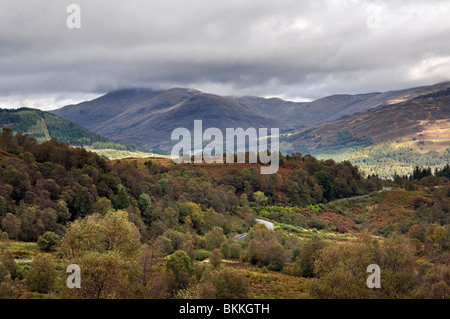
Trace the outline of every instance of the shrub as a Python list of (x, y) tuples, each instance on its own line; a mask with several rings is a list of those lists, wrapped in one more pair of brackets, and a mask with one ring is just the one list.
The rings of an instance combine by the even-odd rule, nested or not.
[(220, 252), (225, 260), (230, 258), (230, 244), (229, 246), (228, 242), (223, 242), (220, 247)]
[(209, 258), (209, 257), (211, 253), (207, 250), (201, 249), (199, 249), (195, 251), (195, 259), (201, 261), (205, 260), (205, 259)]
[(37, 246), (40, 250), (48, 252), (55, 251), (56, 248), (60, 242), (60, 236), (52, 232), (48, 231), (47, 232), (40, 236), (39, 237), (37, 242)]
[(36, 257), (31, 265), (30, 271), (26, 274), (26, 282), (30, 289), (37, 292), (42, 293), (47, 293), (51, 291), (54, 287), (56, 282), (57, 277), (57, 273), (54, 266), (53, 261), (49, 257), (42, 255)]
[(166, 269), (172, 272), (175, 277), (175, 279), (178, 284), (179, 288), (185, 288), (187, 285), (190, 277), (194, 275), (195, 272), (190, 259), (188, 255), (184, 251), (178, 250), (170, 256), (168, 258), (166, 261)]
[(226, 270), (221, 271), (217, 277), (214, 281), (214, 286), (216, 298), (223, 299), (240, 299), (249, 298), (250, 294), (250, 287), (249, 282), (245, 275), (241, 272), (228, 269), (224, 269)]
[(212, 252), (209, 259), (211, 265), (212, 265), (216, 268), (218, 268), (220, 265), (222, 261), (222, 256), (219, 250), (219, 249), (215, 248)]
[(236, 243), (232, 243), (230, 246), (230, 258), (233, 259), (239, 259), (241, 255), (241, 251), (242, 249), (240, 244)]

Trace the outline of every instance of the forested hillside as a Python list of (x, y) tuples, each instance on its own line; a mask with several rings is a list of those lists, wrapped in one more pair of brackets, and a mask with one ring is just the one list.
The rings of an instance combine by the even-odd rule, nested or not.
[[(0, 266), (0, 297), (5, 298), (185, 298), (247, 298), (251, 297), (306, 298), (312, 297), (371, 298), (437, 298), (450, 296), (449, 272), (450, 222), (448, 177), (445, 172), (435, 177), (422, 172), (413, 180), (398, 178), (389, 186), (398, 188), (392, 191), (380, 191), (384, 182), (374, 175), (367, 179), (349, 162), (338, 163), (295, 154), (280, 157), (280, 170), (275, 175), (259, 175), (259, 164), (174, 164), (168, 159), (150, 159), (109, 161), (91, 152), (52, 140), (41, 143), (4, 128), (0, 137), (0, 219), (1, 225)], [(382, 292), (372, 291), (365, 285), (367, 264), (378, 263), (383, 268)], [(68, 289), (65, 284), (66, 266), (77, 263), (82, 269), (83, 289)], [(257, 218), (272, 222), (275, 227), (271, 230), (257, 222)]]
[(9, 127), (16, 132), (20, 131), (24, 134), (27, 134), (36, 138), (38, 142), (43, 142), (48, 140), (54, 138), (60, 141), (79, 146), (110, 142), (108, 138), (102, 136), (92, 132), (85, 128), (73, 122), (64, 119), (50, 113), (35, 109), (25, 108), (17, 109), (0, 109), (0, 126), (5, 126)]

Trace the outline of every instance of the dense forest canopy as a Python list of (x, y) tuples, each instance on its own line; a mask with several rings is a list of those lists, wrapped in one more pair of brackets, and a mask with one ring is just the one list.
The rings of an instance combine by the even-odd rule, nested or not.
[[(111, 161), (96, 154), (52, 139), (40, 144), (34, 139), (4, 127), (0, 136), (0, 207), (1, 239), (0, 262), (0, 297), (32, 296), (32, 292), (74, 298), (245, 298), (255, 296), (255, 281), (269, 272), (274, 276), (280, 276), (280, 284), (299, 278), (307, 278), (308, 285), (297, 297), (379, 297), (375, 292), (364, 290), (365, 266), (359, 260), (381, 264), (392, 276), (385, 277), (383, 296), (388, 298), (449, 296), (448, 272), (450, 211), (449, 207), (448, 166), (430, 175), (420, 171), (420, 180), (398, 177), (393, 181), (386, 182), (373, 175), (366, 177), (348, 161), (318, 160), (311, 156), (297, 153), (280, 157), (280, 168), (277, 174), (261, 175), (257, 164), (175, 164), (159, 159)], [(74, 263), (84, 269), (83, 290), (70, 290), (61, 283), (66, 265)], [(18, 253), (12, 247), (20, 243), (33, 243), (38, 250), (26, 254), (33, 258), (33, 264), (24, 266), (13, 263)], [(327, 289), (338, 279), (356, 287), (351, 292), (341, 286), (334, 289)], [(256, 277), (248, 277), (238, 267), (256, 267)], [(275, 223), (275, 230), (270, 230), (256, 221), (258, 217)], [(384, 184), (401, 189), (390, 193), (380, 192)], [(402, 207), (401, 218), (389, 211), (393, 207)], [(423, 267), (419, 276), (414, 276), (410, 270)], [(427, 261), (426, 266), (416, 264), (419, 256)], [(431, 193), (425, 196), (418, 192), (425, 186)], [(337, 238), (348, 241), (343, 251)], [(46, 280), (38, 280), (36, 275), (46, 273)], [(349, 279), (347, 266), (355, 275)], [(339, 260), (347, 260), (344, 264), (333, 265)], [(98, 277), (104, 276), (100, 290)], [(336, 272), (327, 272), (330, 267), (336, 267)], [(404, 253), (395, 261), (397, 251)]]

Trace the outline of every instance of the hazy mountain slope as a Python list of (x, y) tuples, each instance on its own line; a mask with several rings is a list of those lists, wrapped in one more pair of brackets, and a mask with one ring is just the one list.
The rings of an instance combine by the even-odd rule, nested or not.
[(231, 97), (231, 98), (260, 112), (289, 122), (298, 128), (305, 127), (320, 123), (337, 119), (343, 116), (349, 115), (375, 107), (385, 103), (391, 103), (400, 99), (405, 99), (413, 93), (423, 88), (413, 88), (404, 90), (385, 92), (381, 93), (379, 92), (352, 95), (348, 94), (342, 94), (334, 95), (322, 98), (309, 102), (293, 102), (287, 101), (277, 98), (263, 98), (250, 96), (240, 97)]
[(307, 128), (289, 136), (288, 140), (295, 145), (300, 145), (308, 148), (312, 151), (354, 144), (359, 139), (369, 139), (375, 144), (382, 144), (391, 143), (401, 139), (410, 140), (414, 138), (425, 139), (450, 139), (450, 85), (441, 90), (431, 92), (427, 91), (421, 96), (413, 95), (410, 100), (393, 104), (383, 105), (334, 121), (323, 123), (317, 126)]
[[(175, 128), (182, 127), (192, 130), (194, 120), (203, 120), (203, 128), (216, 127), (222, 129), (240, 127), (246, 128), (251, 127), (288, 127), (286, 123), (259, 113), (247, 106), (230, 99), (216, 95), (206, 94), (196, 90), (175, 88), (164, 91), (150, 91), (147, 96), (144, 89), (139, 91), (139, 99), (133, 98), (127, 104), (125, 96), (131, 94), (131, 90), (121, 95), (117, 102), (111, 99), (114, 95), (110, 93), (93, 101), (81, 103), (77, 106), (70, 106), (54, 111), (54, 113), (73, 120), (91, 129), (100, 134), (107, 136), (115, 141), (149, 147), (168, 149), (176, 142), (171, 142), (171, 133)], [(105, 117), (101, 119), (101, 110), (105, 106)], [(95, 119), (89, 118), (94, 115)]]
[(104, 122), (123, 112), (128, 109), (129, 105), (139, 104), (153, 97), (160, 92), (146, 89), (125, 89), (123, 90), (113, 91), (91, 101), (84, 102), (74, 105), (69, 105), (62, 108), (51, 111), (52, 113), (77, 123), (96, 132), (96, 128)]
[[(78, 123), (117, 142), (169, 150), (174, 143), (170, 139), (171, 132), (178, 127), (192, 128), (195, 119), (203, 119), (204, 128), (217, 127), (223, 130), (228, 127), (277, 127), (284, 131), (304, 128), (317, 129), (313, 126), (322, 123), (341, 119), (382, 106), (374, 118), (383, 118), (385, 112), (389, 107), (418, 98), (428, 97), (433, 99), (450, 87), (449, 82), (435, 85), (380, 93), (379, 92), (353, 95), (343, 94), (326, 97), (310, 102), (299, 103), (286, 101), (276, 98), (264, 98), (248, 96), (242, 97), (226, 97), (204, 93), (198, 90), (178, 88), (160, 91), (145, 89), (131, 89), (112, 92), (94, 100), (64, 107), (52, 112), (58, 115)], [(368, 145), (381, 134), (396, 136), (392, 127), (385, 128), (384, 124), (375, 119), (376, 126), (366, 122), (367, 127), (362, 126), (349, 131), (353, 135), (348, 136), (342, 131), (338, 140), (333, 140), (336, 132), (320, 134), (320, 139), (306, 139), (307, 134), (296, 142), (298, 134), (289, 138), (285, 144), (287, 151), (298, 148), (312, 150), (323, 147), (337, 149), (346, 144), (360, 147)], [(337, 123), (323, 127), (324, 132), (339, 127), (339, 131), (346, 130), (347, 122)], [(393, 119), (408, 115), (408, 110), (397, 114), (394, 107), (392, 117), (386, 114), (387, 122), (393, 125)], [(397, 130), (402, 134), (411, 130), (412, 122), (407, 122)], [(379, 133), (373, 128), (378, 125)], [(367, 133), (363, 136), (357, 132)], [(417, 116), (422, 118), (420, 111)], [(356, 140), (351, 140), (354, 135)]]

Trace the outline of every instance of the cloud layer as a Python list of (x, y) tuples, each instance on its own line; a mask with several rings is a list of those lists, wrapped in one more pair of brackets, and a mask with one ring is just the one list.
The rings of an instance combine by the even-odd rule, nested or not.
[[(0, 105), (26, 102), (44, 109), (63, 105), (69, 100), (79, 100), (122, 87), (142, 87), (165, 88), (176, 86), (190, 87), (217, 94), (275, 96), (293, 100), (312, 99), (336, 93), (357, 93), (389, 90), (450, 80), (450, 4), (446, 1), (297, 1), (269, 1), (151, 0), (121, 0), (117, 1), (97, 0), (39, 0), (28, 2), (12, 0), (1, 0), (0, 6)], [(70, 29), (66, 27), (67, 5), (77, 3), (81, 9), (81, 29)]]

